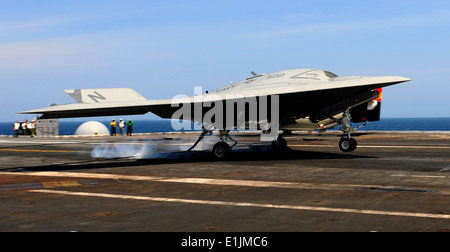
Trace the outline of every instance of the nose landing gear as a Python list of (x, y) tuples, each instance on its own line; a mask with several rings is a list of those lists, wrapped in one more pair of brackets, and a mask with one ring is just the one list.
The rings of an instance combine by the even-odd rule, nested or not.
[(346, 138), (342, 137), (339, 143), (339, 147), (341, 151), (346, 152), (350, 152), (355, 150), (357, 146), (357, 141), (353, 138)]
[(352, 139), (351, 133), (355, 131), (355, 129), (351, 127), (351, 117), (350, 110), (348, 109), (344, 111), (344, 113), (342, 121), (343, 127), (341, 127), (341, 131), (343, 131), (343, 135), (340, 140), (339, 145), (340, 150), (344, 152), (349, 152), (354, 151), (357, 147), (357, 142), (353, 137)]

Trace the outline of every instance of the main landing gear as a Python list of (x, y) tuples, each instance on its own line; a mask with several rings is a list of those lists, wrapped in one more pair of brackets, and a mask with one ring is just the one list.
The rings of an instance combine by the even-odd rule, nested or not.
[[(231, 149), (238, 143), (234, 139), (233, 140), (229, 134), (229, 130), (219, 130), (220, 137), (220, 141), (215, 144), (213, 148), (213, 154), (216, 159), (221, 160), (229, 159), (231, 155), (232, 150)], [(192, 146), (186, 151), (190, 151), (195, 148), (198, 144), (204, 137), (207, 134), (212, 131), (205, 128), (203, 128), (203, 130), (201, 134), (193, 146)], [(230, 146), (228, 143), (228, 139), (234, 142), (234, 144)]]
[(218, 142), (214, 145), (213, 150), (213, 155), (219, 160), (223, 160), (228, 159), (231, 155), (231, 147), (225, 142)]
[(351, 127), (351, 118), (350, 111), (348, 108), (344, 113), (343, 120), (342, 118), (342, 123), (343, 127), (341, 127), (341, 131), (343, 131), (343, 134), (340, 140), (339, 145), (340, 150), (344, 152), (349, 152), (354, 151), (357, 147), (357, 142), (353, 137), (352, 139), (351, 133), (355, 131), (355, 129)]
[[(215, 144), (213, 148), (213, 154), (216, 159), (221, 160), (225, 160), (230, 158), (232, 150), (231, 150), (236, 144), (237, 146), (237, 141), (231, 138), (229, 134), (229, 130), (219, 130), (220, 137), (220, 141)], [(227, 141), (228, 139), (234, 142), (235, 143), (231, 146), (229, 145)]]
[[(219, 130), (219, 136), (220, 140), (214, 145), (212, 152), (213, 156), (218, 160), (226, 160), (230, 158), (232, 153), (232, 148), (237, 145), (237, 141), (232, 138), (229, 134), (230, 130)], [(276, 140), (272, 141), (272, 150), (275, 152), (283, 152), (290, 149), (287, 145), (287, 141), (283, 137), (279, 136)], [(208, 133), (212, 131), (204, 128), (201, 134), (197, 140), (187, 151), (192, 151), (198, 144)], [(232, 145), (228, 144), (232, 141)]]

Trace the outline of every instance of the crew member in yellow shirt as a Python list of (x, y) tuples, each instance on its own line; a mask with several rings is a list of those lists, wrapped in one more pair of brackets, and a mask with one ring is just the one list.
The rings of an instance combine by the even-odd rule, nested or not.
[(116, 124), (117, 124), (114, 118), (110, 124), (111, 126), (111, 136), (116, 136)]

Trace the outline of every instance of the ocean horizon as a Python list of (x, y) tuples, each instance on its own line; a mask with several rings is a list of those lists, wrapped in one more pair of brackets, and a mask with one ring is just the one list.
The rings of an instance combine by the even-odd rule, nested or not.
[[(444, 117), (440, 118), (381, 118), (381, 120), (376, 122), (371, 122), (366, 126), (358, 130), (363, 131), (450, 131), (450, 117)], [(144, 133), (167, 132), (172, 132), (177, 131), (172, 128), (170, 119), (157, 119), (155, 120), (134, 120), (133, 133)], [(88, 118), (86, 121), (72, 121), (69, 119), (60, 119), (59, 124), (59, 135), (74, 135), (78, 127), (85, 122), (90, 121)], [(0, 135), (7, 136), (13, 136), (13, 126), (14, 122), (0, 122)], [(110, 130), (109, 120), (97, 120), (102, 123)], [(353, 124), (355, 127), (362, 124)], [(338, 126), (333, 130), (339, 130)]]

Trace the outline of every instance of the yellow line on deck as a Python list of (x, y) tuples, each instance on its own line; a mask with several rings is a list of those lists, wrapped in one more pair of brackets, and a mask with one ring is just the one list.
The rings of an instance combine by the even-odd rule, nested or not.
[(74, 180), (72, 181), (57, 181), (45, 182), (41, 182), (42, 186), (45, 188), (49, 188), (66, 187), (71, 187), (82, 186), (78, 181)]
[(35, 152), (52, 153), (70, 153), (89, 152), (89, 153), (92, 151), (81, 151), (63, 150), (45, 150), (27, 149), (0, 149), (0, 151), (15, 152)]

